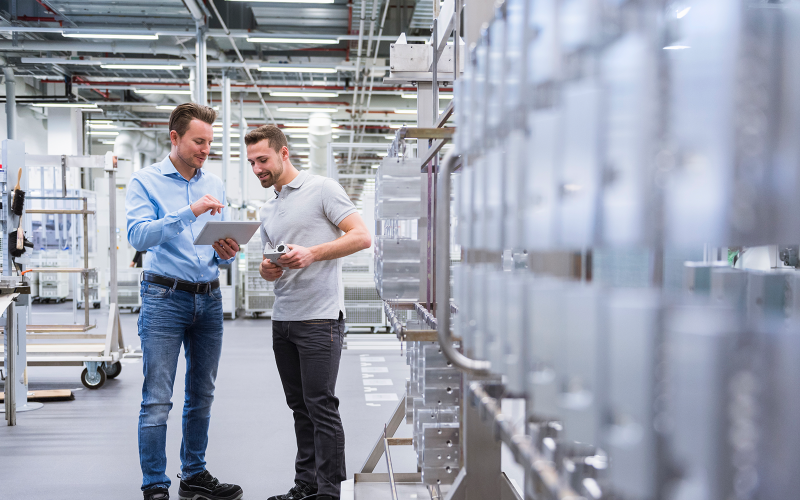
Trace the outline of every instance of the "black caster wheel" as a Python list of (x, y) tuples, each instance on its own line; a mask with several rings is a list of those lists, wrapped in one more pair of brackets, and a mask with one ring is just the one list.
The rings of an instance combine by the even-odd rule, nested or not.
[(97, 302), (93, 304), (93, 308), (96, 309), (100, 309), (101, 305), (99, 302)]
[(98, 389), (102, 387), (106, 381), (107, 377), (105, 372), (102, 367), (98, 367), (94, 378), (90, 379), (89, 374), (88, 368), (84, 369), (81, 374), (81, 381), (84, 386), (88, 389), (93, 390)]
[(107, 365), (104, 366), (104, 370), (107, 378), (112, 379), (116, 378), (121, 372), (122, 367), (120, 362), (115, 362), (109, 366)]

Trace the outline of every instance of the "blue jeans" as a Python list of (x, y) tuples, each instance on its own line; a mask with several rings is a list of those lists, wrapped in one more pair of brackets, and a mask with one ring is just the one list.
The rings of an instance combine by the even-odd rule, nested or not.
[(221, 352), (223, 329), (222, 296), (219, 288), (204, 294), (195, 294), (144, 281), (141, 286), (142, 306), (138, 322), (143, 358), (144, 380), (138, 430), (140, 460), (143, 477), (142, 490), (158, 487), (168, 488), (171, 482), (166, 473), (166, 450), (167, 418), (172, 406), (171, 400), (180, 349), (183, 343), (186, 359), (185, 396), (182, 419), (181, 468), (182, 477), (190, 477), (205, 470), (205, 452), (207, 447), (211, 405), (213, 401), (216, 375)]

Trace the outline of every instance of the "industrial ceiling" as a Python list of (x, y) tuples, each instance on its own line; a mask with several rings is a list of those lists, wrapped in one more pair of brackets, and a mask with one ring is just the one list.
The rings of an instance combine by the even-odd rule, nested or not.
[[(309, 108), (328, 109), (334, 122), (334, 142), (371, 143), (371, 149), (337, 149), (338, 171), (351, 177), (343, 183), (351, 196), (359, 197), (364, 183), (361, 174), (368, 174), (383, 154), (376, 144), (389, 144), (387, 137), (402, 124), (416, 124), (415, 87), (383, 84), (383, 77), (388, 74), (389, 45), (405, 32), (411, 44), (429, 40), (435, 0), (308, 0), (294, 2), (209, 0), (4, 0), (0, 2), (0, 54), (18, 77), (24, 77), (33, 91), (17, 95), (18, 104), (36, 108), (44, 103), (76, 103), (97, 108), (87, 110), (87, 119), (111, 120), (127, 129), (146, 130), (166, 142), (168, 115), (176, 103), (190, 101), (197, 65), (198, 39), (205, 40), (208, 104), (219, 106), (223, 73), (231, 79), (231, 95), (238, 112), (240, 101), (248, 129), (270, 122), (282, 127), (307, 123)], [(103, 152), (103, 137), (92, 137), (90, 153)], [(290, 143), (302, 149), (303, 135), (290, 136)], [(444, 100), (452, 95), (445, 86), (440, 90)], [(242, 121), (234, 116), (234, 128)]]

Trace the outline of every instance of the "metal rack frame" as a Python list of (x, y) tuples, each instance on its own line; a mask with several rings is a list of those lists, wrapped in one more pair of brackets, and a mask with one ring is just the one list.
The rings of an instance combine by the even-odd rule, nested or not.
[[(26, 356), (25, 365), (36, 366), (86, 366), (81, 381), (91, 389), (102, 387), (107, 377), (112, 378), (118, 374), (121, 367), (119, 362), (126, 350), (119, 315), (117, 300), (117, 248), (113, 243), (116, 237), (116, 222), (113, 216), (116, 212), (116, 200), (114, 195), (116, 186), (116, 158), (110, 155), (103, 156), (31, 155), (19, 156), (25, 160), (18, 168), (43, 166), (61, 168), (63, 197), (32, 197), (28, 199), (49, 199), (81, 201), (83, 205), (82, 209), (30, 209), (25, 212), (32, 214), (74, 214), (83, 216), (83, 268), (66, 267), (30, 268), (23, 273), (79, 273), (83, 275), (84, 298), (89, 296), (89, 273), (94, 270), (89, 268), (88, 225), (88, 216), (96, 214), (88, 209), (86, 197), (67, 197), (66, 172), (68, 167), (102, 169), (108, 175), (109, 189), (109, 208), (112, 215), (109, 220), (109, 231), (111, 244), (109, 248), (110, 264), (109, 313), (107, 327), (105, 333), (90, 333), (97, 326), (90, 323), (89, 307), (84, 307), (84, 324), (56, 325), (30, 325), (18, 323), (17, 327), (25, 326), (26, 339), (37, 341), (58, 341), (54, 343), (26, 343), (25, 350)], [(87, 344), (88, 339), (101, 342)], [(23, 178), (27, 185), (27, 174), (23, 173)], [(3, 271), (10, 270), (10, 266), (5, 266)]]

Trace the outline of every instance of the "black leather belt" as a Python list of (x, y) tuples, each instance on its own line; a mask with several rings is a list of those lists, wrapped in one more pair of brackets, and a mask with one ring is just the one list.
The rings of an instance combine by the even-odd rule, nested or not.
[(200, 283), (191, 282), (145, 272), (143, 275), (143, 281), (145, 281), (173, 288), (173, 287), (177, 290), (198, 294), (205, 294), (220, 287), (219, 279), (210, 282)]

